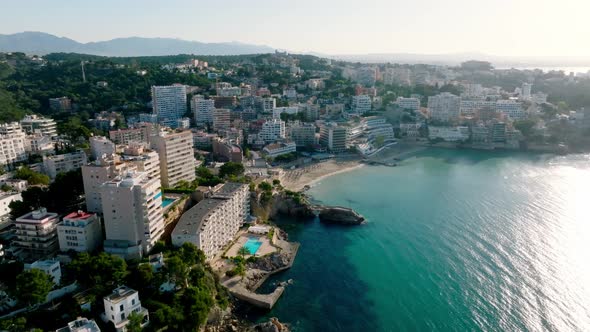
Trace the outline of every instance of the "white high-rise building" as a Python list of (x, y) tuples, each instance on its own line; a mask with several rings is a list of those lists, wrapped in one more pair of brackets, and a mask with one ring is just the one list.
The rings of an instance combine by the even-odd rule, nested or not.
[(250, 198), (248, 185), (239, 183), (226, 183), (214, 193), (212, 197), (201, 201), (185, 213), (184, 213), (176, 226), (172, 232), (172, 245), (179, 246), (187, 242), (191, 243), (203, 251), (208, 259), (212, 259), (217, 254), (229, 243), (231, 242), (249, 214), (250, 209), (249, 198)]
[(114, 156), (109, 156), (105, 158), (101, 158), (87, 165), (82, 165), (82, 175), (85, 194), (86, 206), (87, 211), (97, 213), (102, 213), (102, 209), (101, 186), (106, 182), (113, 180), (124, 172), (129, 166), (121, 162), (119, 156)]
[(522, 91), (521, 98), (524, 100), (530, 100), (531, 98), (531, 96), (532, 84), (528, 83), (523, 83), (522, 86)]
[(17, 162), (24, 161), (27, 159), (26, 146), (26, 136), (17, 123), (1, 124), (0, 127), (0, 165), (4, 165)]
[(346, 150), (347, 146), (347, 141), (348, 129), (343, 126), (339, 126), (335, 123), (328, 123), (320, 127), (320, 134), (319, 143), (325, 147), (329, 150), (334, 152), (338, 152)]
[(187, 110), (187, 101), (186, 86), (184, 85), (177, 84), (169, 86), (152, 86), (152, 91), (153, 113), (157, 115), (160, 123), (173, 128), (177, 125), (177, 119), (183, 118)]
[(166, 188), (172, 188), (182, 180), (192, 182), (196, 177), (195, 171), (196, 161), (194, 157), (193, 142), (192, 132), (187, 130), (178, 132), (161, 132), (160, 135), (152, 137), (152, 148), (158, 152), (160, 161), (160, 173), (162, 186)]
[(287, 129), (289, 138), (295, 143), (297, 147), (308, 147), (316, 144), (316, 126), (312, 123), (302, 123), (298, 121), (294, 121), (289, 124)]
[(111, 155), (116, 153), (116, 147), (114, 143), (105, 137), (101, 136), (94, 136), (90, 137), (89, 141), (91, 152), (92, 158), (95, 159), (101, 158), (104, 155)]
[(260, 140), (264, 141), (266, 143), (271, 143), (277, 140), (284, 139), (286, 138), (285, 122), (281, 120), (277, 119), (268, 120), (262, 124), (262, 128), (258, 135)]
[(157, 178), (150, 178), (148, 172), (129, 172), (122, 177), (105, 183), (101, 187), (102, 206), (106, 236), (104, 247), (105, 251), (122, 257), (126, 259), (140, 258), (150, 250), (161, 237), (165, 228), (162, 210), (162, 198), (161, 185)]
[(24, 118), (19, 122), (25, 132), (29, 134), (39, 133), (44, 136), (52, 137), (57, 136), (57, 127), (56, 122), (52, 119), (45, 118), (34, 115), (29, 115)]
[(351, 107), (354, 113), (364, 114), (371, 111), (372, 107), (372, 104), (371, 97), (367, 95), (358, 95), (352, 97), (352, 105)]
[(226, 130), (230, 128), (231, 124), (231, 113), (229, 109), (219, 108), (215, 108), (213, 112), (213, 127), (215, 131)]
[(207, 124), (213, 124), (213, 112), (215, 108), (214, 101), (213, 99), (205, 99), (200, 95), (195, 95), (191, 100), (191, 109), (193, 113), (195, 124), (198, 126), (204, 126)]
[(261, 101), (261, 109), (263, 113), (272, 113), (274, 109), (276, 106), (276, 99), (271, 97), (267, 98), (262, 98)]
[(428, 98), (428, 109), (430, 113), (431, 118), (438, 121), (447, 122), (455, 120), (460, 117), (460, 97), (447, 92), (445, 92)]
[(155, 151), (146, 148), (140, 144), (131, 144), (125, 147), (121, 160), (124, 161), (128, 169), (135, 169), (141, 172), (147, 172), (149, 177), (161, 180), (160, 173), (160, 165), (159, 154)]

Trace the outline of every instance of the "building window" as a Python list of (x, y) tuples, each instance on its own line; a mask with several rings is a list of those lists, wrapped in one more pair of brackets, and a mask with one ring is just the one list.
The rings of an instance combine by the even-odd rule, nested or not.
[(125, 320), (125, 313), (121, 313), (121, 320)]
[(132, 305), (135, 305), (135, 299), (132, 299)]

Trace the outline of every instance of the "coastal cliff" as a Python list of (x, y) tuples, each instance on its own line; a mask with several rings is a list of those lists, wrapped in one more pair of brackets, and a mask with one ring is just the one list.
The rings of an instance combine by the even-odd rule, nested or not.
[(304, 196), (300, 193), (288, 191), (281, 191), (281, 192), (273, 196), (269, 218), (274, 219), (280, 215), (290, 216), (301, 219), (310, 219), (315, 217), (314, 211)]

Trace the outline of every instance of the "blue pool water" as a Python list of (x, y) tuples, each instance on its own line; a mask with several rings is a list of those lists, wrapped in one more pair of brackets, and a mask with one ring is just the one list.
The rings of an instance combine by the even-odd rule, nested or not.
[(254, 255), (262, 244), (262, 242), (257, 240), (257, 238), (249, 238), (245, 244), (244, 243), (244, 247), (246, 247), (252, 256), (253, 255)]
[(162, 200), (162, 208), (165, 208), (171, 204), (176, 200), (174, 199), (164, 197)]

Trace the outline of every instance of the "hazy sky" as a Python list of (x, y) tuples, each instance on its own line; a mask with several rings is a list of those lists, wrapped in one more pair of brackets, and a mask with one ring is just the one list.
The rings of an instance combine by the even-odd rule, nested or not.
[(90, 1), (68, 0), (38, 0), (16, 1), (0, 0), (0, 33), (4, 34), (25, 31), (41, 31), (85, 42), (131, 36), (154, 37), (170, 37), (208, 42), (240, 41), (246, 43), (262, 44), (293, 51), (313, 51), (331, 54), (353, 54), (394, 52), (431, 53), (480, 52), (496, 55), (556, 55), (573, 56), (590, 55), (590, 24), (588, 19), (590, 0), (208, 0), (106, 0)]

